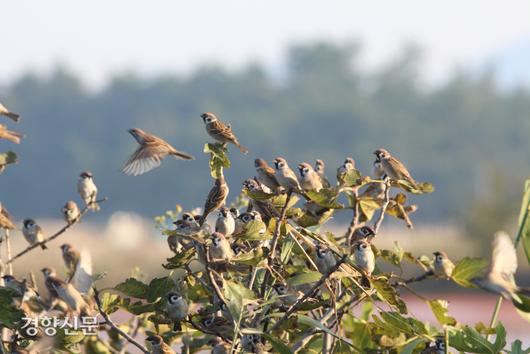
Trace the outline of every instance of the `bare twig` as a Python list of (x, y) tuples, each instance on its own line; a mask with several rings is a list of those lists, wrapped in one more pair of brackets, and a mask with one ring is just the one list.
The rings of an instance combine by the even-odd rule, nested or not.
[(382, 206), (380, 210), (380, 214), (373, 228), (375, 234), (377, 234), (380, 228), (385, 216), (386, 210), (389, 204), (390, 200), (390, 190), (391, 188), (389, 179), (387, 178), (384, 183), (385, 188), (384, 189), (385, 194), (384, 199)]
[[(216, 281), (214, 276), (213, 271), (211, 268), (211, 259), (209, 251), (209, 246), (205, 245), (205, 253), (206, 263), (205, 265), (206, 273), (217, 297), (221, 303), (222, 302), (225, 306), (227, 308), (228, 308), (226, 299), (224, 297), (221, 291), (219, 286)], [(234, 319), (232, 315), (229, 310), (228, 312), (235, 325), (236, 323), (235, 317)]]
[(29, 246), (25, 249), (7, 261), (6, 264), (11, 264), (15, 260), (23, 256), (32, 250), (36, 248), (46, 244), (52, 241), (64, 233), (81, 220), (84, 215), (88, 212), (93, 204), (98, 204), (107, 201), (108, 199), (106, 196), (105, 198), (92, 202), (86, 205), (82, 210), (77, 218), (73, 222), (66, 225), (54, 234), (40, 242), (34, 244)]
[(347, 245), (350, 245), (352, 240), (353, 235), (355, 230), (359, 225), (359, 212), (360, 214), (358, 198), (359, 198), (358, 188), (354, 188), (353, 190), (354, 202), (354, 214), (351, 221), (347, 231), (346, 234)]
[(94, 298), (99, 312), (109, 326), (113, 328), (118, 334), (124, 338), (130, 343), (140, 349), (143, 353), (147, 354), (151, 353), (145, 347), (117, 326), (114, 323), (110, 318), (110, 317), (102, 308), (101, 301), (99, 297), (99, 292), (94, 286)]
[[(11, 259), (12, 255), (11, 247), (10, 234), (8, 229), (5, 229), (5, 240), (6, 244), (7, 260)], [(12, 264), (8, 261), (7, 266), (8, 266), (7, 273), (7, 274), (12, 275), (13, 273), (13, 268)]]

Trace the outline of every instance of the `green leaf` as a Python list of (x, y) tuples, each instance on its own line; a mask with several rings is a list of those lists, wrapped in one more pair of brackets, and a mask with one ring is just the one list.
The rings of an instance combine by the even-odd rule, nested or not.
[(161, 265), (166, 269), (174, 269), (181, 268), (188, 264), (194, 258), (195, 254), (195, 248), (191, 248), (189, 249), (181, 252), (172, 257), (167, 259), (168, 263)]
[(452, 347), (460, 351), (471, 353), (488, 353), (495, 354), (500, 352), (506, 344), (506, 333), (503, 326), (500, 323), (495, 329), (497, 337), (495, 343), (491, 343), (474, 328), (467, 326), (460, 330), (452, 329), (449, 332), (449, 342)]
[(262, 191), (250, 191), (246, 188), (244, 188), (244, 194), (249, 198), (258, 201), (262, 201), (270, 199), (274, 197), (275, 196), (274, 194), (270, 194)]
[(149, 289), (147, 285), (140, 281), (134, 278), (128, 278), (126, 281), (119, 284), (114, 288), (125, 295), (137, 298), (146, 299)]
[(516, 340), (512, 343), (511, 348), (511, 350), (509, 351), (505, 351), (509, 354), (530, 354), (530, 347), (524, 350), (522, 348), (522, 343), (520, 340)]
[(519, 223), (519, 234), (518, 236), (522, 242), (523, 246), (527, 259), (527, 260), (530, 265), (530, 221), (528, 216), (530, 204), (530, 179), (526, 179), (524, 187), (524, 192), (522, 200), (518, 223)]
[(174, 281), (168, 277), (161, 278), (154, 278), (150, 283), (148, 287), (147, 298), (148, 302), (153, 302), (159, 298), (165, 298), (170, 291), (174, 289), (175, 285)]
[(287, 284), (290, 286), (295, 286), (317, 282), (322, 276), (321, 272), (315, 271), (306, 271), (306, 272), (296, 275), (287, 279)]
[(204, 153), (210, 153), (210, 157), (209, 164), (212, 176), (215, 180), (223, 175), (223, 168), (230, 168), (231, 164), (227, 156), (227, 149), (226, 144), (220, 143), (206, 143), (203, 150)]
[(244, 233), (240, 236), (237, 237), (244, 240), (267, 240), (272, 238), (272, 235), (266, 232), (267, 226), (264, 222), (257, 220), (252, 220), (246, 224), (245, 223), (244, 229)]
[(399, 353), (402, 354), (412, 354), (416, 351), (414, 350), (421, 344), (426, 342), (424, 340), (420, 338), (416, 338), (403, 347)]
[(470, 280), (478, 275), (485, 270), (488, 264), (488, 261), (482, 258), (473, 258), (465, 257), (456, 264), (451, 277), (456, 283), (464, 287), (475, 287), (473, 283), (470, 282)]
[(415, 194), (431, 193), (435, 190), (434, 186), (430, 183), (425, 182), (421, 183), (417, 183), (418, 188), (414, 188), (410, 183), (405, 180), (400, 180), (394, 181), (394, 179), (392, 182), (392, 186), (398, 187), (410, 193)]
[(371, 220), (376, 210), (378, 210), (381, 206), (380, 202), (372, 198), (366, 197), (360, 197), (358, 200), (359, 206), (359, 208), (362, 218), (360, 219), (365, 220)]
[(255, 299), (255, 294), (249, 289), (243, 285), (240, 284), (233, 281), (225, 280), (224, 283), (224, 295), (228, 303), (227, 305), (231, 314), (232, 314), (233, 318), (237, 319), (239, 318), (244, 306), (251, 300)]
[(406, 305), (402, 299), (398, 295), (395, 288), (389, 284), (387, 280), (383, 278), (378, 279), (373, 279), (372, 284), (376, 290), (380, 298), (387, 303), (391, 305), (396, 307), (401, 313), (405, 314), (407, 313), (407, 309)]
[(349, 171), (345, 174), (343, 178), (344, 184), (347, 187), (351, 187), (358, 186), (362, 185), (363, 180), (361, 174), (358, 170), (354, 169)]
[[(342, 341), (351, 345), (345, 338), (341, 336), (336, 334), (336, 333), (325, 326), (320, 322), (312, 318), (305, 315), (297, 315), (297, 320), (299, 324), (302, 324), (308, 326), (312, 328), (317, 328), (321, 330)], [(354, 348), (357, 349), (358, 351), (358, 348)]]
[(345, 207), (341, 204), (336, 202), (338, 196), (335, 190), (329, 189), (323, 189), (318, 192), (312, 190), (306, 192), (307, 197), (311, 200), (318, 205), (326, 208), (335, 209), (341, 209)]
[(289, 347), (282, 342), (277, 338), (268, 334), (265, 333), (257, 329), (251, 328), (244, 328), (239, 331), (243, 334), (255, 334), (263, 337), (270, 342), (275, 352), (275, 353), (286, 354), (291, 354), (293, 353)]
[(263, 249), (261, 248), (257, 248), (245, 253), (240, 253), (231, 259), (229, 262), (242, 264), (252, 266), (256, 266), (262, 262), (263, 260)]
[(107, 292), (102, 295), (100, 301), (101, 299), (102, 310), (108, 314), (110, 314), (118, 310), (123, 301), (119, 295)]
[(452, 317), (448, 316), (448, 304), (446, 300), (431, 300), (426, 302), (440, 324), (453, 326), (456, 324), (456, 320)]
[(8, 152), (1, 153), (0, 156), (0, 166), (2, 166), (18, 162), (18, 158), (15, 152), (11, 151), (6, 151)]

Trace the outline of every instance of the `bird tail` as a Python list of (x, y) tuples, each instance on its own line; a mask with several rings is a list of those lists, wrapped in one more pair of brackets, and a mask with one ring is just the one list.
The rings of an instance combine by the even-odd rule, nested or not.
[(90, 209), (94, 212), (96, 212), (100, 210), (100, 208), (99, 204), (94, 201), (90, 205)]
[(242, 153), (246, 154), (248, 153), (248, 149), (240, 144), (239, 143), (237, 144), (236, 145)]
[(180, 321), (175, 321), (174, 325), (173, 326), (173, 331), (176, 332), (180, 332), (182, 331), (182, 327)]
[(20, 118), (20, 115), (19, 115), (15, 113), (9, 112), (5, 112), (7, 113), (2, 113), (6, 116), (11, 119), (15, 122), (19, 122)]
[(47, 244), (41, 243), (43, 244), (40, 244), (41, 249), (44, 250), (48, 249), (49, 248), (45, 245)]
[(184, 152), (179, 151), (175, 151), (171, 153), (178, 159), (191, 160), (195, 160), (195, 158), (194, 156)]
[(20, 143), (20, 139), (24, 137), (24, 135), (22, 134), (11, 131), (7, 131), (3, 138), (5, 138), (5, 139), (15, 143), (18, 144)]

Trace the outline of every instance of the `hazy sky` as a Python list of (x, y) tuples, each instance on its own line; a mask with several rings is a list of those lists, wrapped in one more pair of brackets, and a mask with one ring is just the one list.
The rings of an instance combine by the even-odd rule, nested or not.
[(530, 38), (530, 1), (505, 1), (461, 0), (429, 1), (424, 0), (380, 1), (239, 0), (177, 1), (95, 0), (87, 1), (53, 0), (39, 1), (18, 0), (0, 2), (1, 21), (0, 84), (7, 82), (28, 69), (37, 71), (48, 70), (58, 63), (65, 63), (94, 85), (101, 85), (113, 73), (133, 70), (149, 75), (171, 71), (185, 72), (189, 69), (208, 62), (220, 62), (234, 66), (253, 60), (263, 61), (275, 68), (281, 63), (285, 48), (290, 42), (323, 39), (342, 41), (359, 38), (365, 47), (363, 61), (368, 66), (379, 64), (398, 50), (404, 42), (414, 41), (423, 45), (426, 50), (427, 74), (438, 79), (457, 64), (478, 63), (490, 55), (519, 41)]

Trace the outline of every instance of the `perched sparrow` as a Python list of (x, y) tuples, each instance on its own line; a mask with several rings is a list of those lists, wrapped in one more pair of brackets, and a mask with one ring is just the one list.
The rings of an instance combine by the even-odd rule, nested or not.
[(355, 243), (359, 241), (365, 241), (370, 242), (372, 238), (376, 237), (375, 236), (375, 233), (372, 227), (366, 225), (359, 228), (355, 229), (353, 236), (352, 243)]
[(147, 342), (151, 345), (151, 349), (150, 353), (153, 354), (175, 354), (175, 352), (169, 345), (164, 342), (162, 337), (158, 335), (151, 335), (146, 338), (146, 342)]
[(380, 162), (385, 175), (392, 179), (397, 180), (404, 180), (410, 183), (414, 188), (418, 188), (417, 184), (410, 174), (406, 167), (398, 160), (390, 154), (387, 150), (383, 149), (379, 149), (374, 152), (376, 156), (376, 161)]
[(213, 113), (207, 112), (200, 115), (206, 127), (206, 132), (214, 139), (219, 142), (224, 143), (231, 143), (238, 147), (242, 153), (248, 153), (248, 149), (241, 145), (232, 131), (230, 125), (226, 125), (219, 120)]
[(234, 257), (230, 244), (224, 235), (218, 232), (214, 232), (211, 237), (212, 244), (209, 249), (210, 256), (212, 260), (222, 260), (227, 261)]
[(15, 143), (18, 144), (20, 143), (20, 139), (24, 137), (24, 135), (20, 133), (8, 130), (6, 126), (2, 124), (0, 124), (0, 139), (5, 139)]
[(315, 170), (318, 174), (320, 177), (322, 184), (325, 188), (329, 188), (331, 185), (328, 179), (326, 178), (325, 173), (325, 164), (323, 160), (319, 159), (318, 158), (315, 162)]
[(276, 178), (279, 184), (286, 190), (290, 192), (295, 192), (300, 193), (301, 189), (299, 182), (295, 174), (289, 167), (286, 160), (282, 157), (278, 157), (273, 161), (277, 172), (276, 174)]
[(229, 343), (223, 342), (217, 338), (215, 338), (215, 339), (208, 342), (208, 344), (212, 346), (211, 354), (227, 354), (230, 352), (231, 346)]
[(76, 203), (75, 202), (70, 200), (65, 205), (61, 210), (65, 221), (69, 224), (73, 223), (78, 219), (80, 215), (80, 211)]
[(233, 215), (227, 207), (222, 207), (219, 212), (219, 215), (216, 222), (215, 227), (215, 231), (221, 233), (227, 237), (231, 236), (234, 232), (235, 228), (235, 221)]
[(100, 209), (99, 204), (95, 203), (97, 195), (98, 190), (93, 180), (93, 174), (89, 171), (85, 171), (80, 174), (80, 178), (77, 184), (77, 190), (81, 198), (85, 203), (86, 205), (90, 205), (90, 207), (93, 211), (97, 211)]
[[(27, 242), (31, 245), (42, 242), (44, 239), (44, 234), (41, 227), (32, 219), (24, 219), (23, 222), (22, 233)], [(48, 248), (44, 243), (39, 246), (44, 250)]]
[(493, 244), (493, 248), (491, 260), (486, 276), (482, 278), (473, 278), (472, 282), (476, 285), (485, 290), (501, 295), (507, 299), (512, 299), (519, 302), (516, 293), (520, 291), (529, 294), (529, 290), (518, 287), (515, 283), (514, 277), (517, 267), (517, 255), (511, 239), (505, 232), (496, 232)]
[(255, 334), (246, 334), (242, 336), (241, 341), (242, 348), (244, 353), (264, 354), (268, 353), (265, 349), (265, 347), (259, 335)]
[(36, 298), (40, 297), (36, 290), (28, 285), (26, 279), (19, 281), (12, 275), (4, 275), (2, 278), (6, 287), (11, 289), (15, 291), (18, 295), (23, 298), (23, 301), (30, 299)]
[(182, 328), (180, 322), (186, 319), (188, 315), (188, 304), (186, 300), (181, 296), (175, 293), (168, 293), (166, 299), (167, 299), (166, 306), (166, 311), (170, 319), (174, 321), (174, 326), (173, 331), (182, 331)]
[(10, 230), (14, 230), (16, 227), (12, 221), (9, 212), (5, 209), (1, 203), (0, 204), (0, 228), (3, 229)]
[(260, 158), (256, 158), (254, 163), (256, 170), (257, 178), (259, 182), (266, 186), (274, 192), (278, 192), (280, 188), (280, 185), (276, 179), (275, 172), (274, 168), (270, 167), (266, 161)]
[[(384, 198), (385, 190), (384, 184), (377, 182), (370, 182), (366, 184), (364, 189), (360, 195), (362, 197), (369, 197), (377, 200)], [(385, 174), (383, 169), (382, 162), (376, 159), (373, 164), (373, 173), (374, 179), (378, 180), (382, 179)]]
[(197, 229), (197, 232), (200, 228), (200, 224), (199, 224), (201, 217), (200, 215), (195, 215), (190, 212), (186, 212), (182, 214), (182, 220), (183, 220), (189, 223), (192, 228), (193, 229)]
[(425, 349), (420, 353), (422, 354), (444, 354), (445, 352), (445, 343), (444, 338), (437, 338), (435, 341), (434, 346), (430, 346)]
[(63, 260), (68, 271), (73, 274), (76, 270), (76, 268), (79, 262), (81, 257), (80, 252), (73, 248), (71, 244), (66, 243), (60, 246), (61, 249)]
[(201, 228), (197, 226), (192, 224), (186, 220), (180, 219), (182, 220), (177, 220), (173, 223), (176, 227), (175, 232), (176, 230), (179, 235), (186, 236), (190, 236), (196, 234), (200, 229)]
[(336, 178), (337, 178), (338, 185), (341, 186), (344, 184), (344, 178), (346, 174), (350, 171), (354, 170), (356, 168), (356, 164), (354, 159), (350, 157), (347, 157), (344, 162), (337, 170)]
[(355, 244), (354, 256), (357, 266), (363, 270), (368, 276), (371, 275), (375, 268), (375, 256), (372, 249), (370, 244), (366, 241), (360, 241)]
[(437, 277), (449, 279), (451, 276), (455, 266), (451, 260), (448, 257), (446, 253), (441, 251), (433, 252), (434, 257), (435, 255), (434, 264), (434, 273)]
[(215, 314), (211, 314), (210, 316), (205, 318), (201, 320), (201, 324), (207, 330), (215, 333), (224, 338), (232, 338), (234, 328), (232, 322), (225, 317), (217, 316)]
[(71, 284), (65, 282), (57, 277), (55, 272), (53, 269), (46, 267), (41, 270), (45, 278), (45, 284), (52, 296), (55, 296), (67, 303), (70, 309), (83, 316), (90, 316), (91, 311), (89, 306), (76, 288)]
[(203, 215), (201, 216), (200, 225), (204, 223), (208, 215), (219, 208), (224, 205), (229, 192), (228, 184), (227, 185), (223, 176), (221, 176), (215, 180), (215, 184), (208, 194), (205, 204), (204, 209)]
[(0, 103), (0, 115), (3, 115), (11, 119), (16, 122), (17, 122), (20, 120), (20, 116), (17, 114), (9, 111), (4, 105)]
[(332, 268), (336, 265), (336, 260), (331, 250), (327, 246), (323, 244), (319, 244), (316, 249), (316, 253), (315, 262), (319, 271), (323, 274), (327, 274), (330, 270)]
[(304, 162), (299, 164), (298, 167), (299, 173), (301, 177), (300, 180), (300, 184), (303, 190), (306, 191), (313, 190), (319, 192), (323, 187), (322, 182), (320, 177), (317, 172), (315, 172), (310, 164)]
[(287, 285), (283, 284), (276, 284), (272, 287), (278, 296), (280, 304), (284, 305), (285, 306), (291, 306), (295, 304), (298, 299), (300, 295), (300, 294), (296, 289), (288, 287)]
[(137, 128), (133, 128), (128, 131), (136, 140), (140, 146), (138, 148), (130, 157), (122, 169), (123, 173), (136, 176), (147, 172), (159, 166), (160, 166), (162, 159), (169, 155), (173, 155), (177, 159), (192, 160), (195, 158), (191, 155), (177, 150), (164, 140), (158, 137), (145, 132), (142, 130)]
[(233, 207), (231, 208), (230, 209), (230, 213), (231, 213), (233, 218), (235, 219), (239, 217), (240, 213), (238, 209)]

